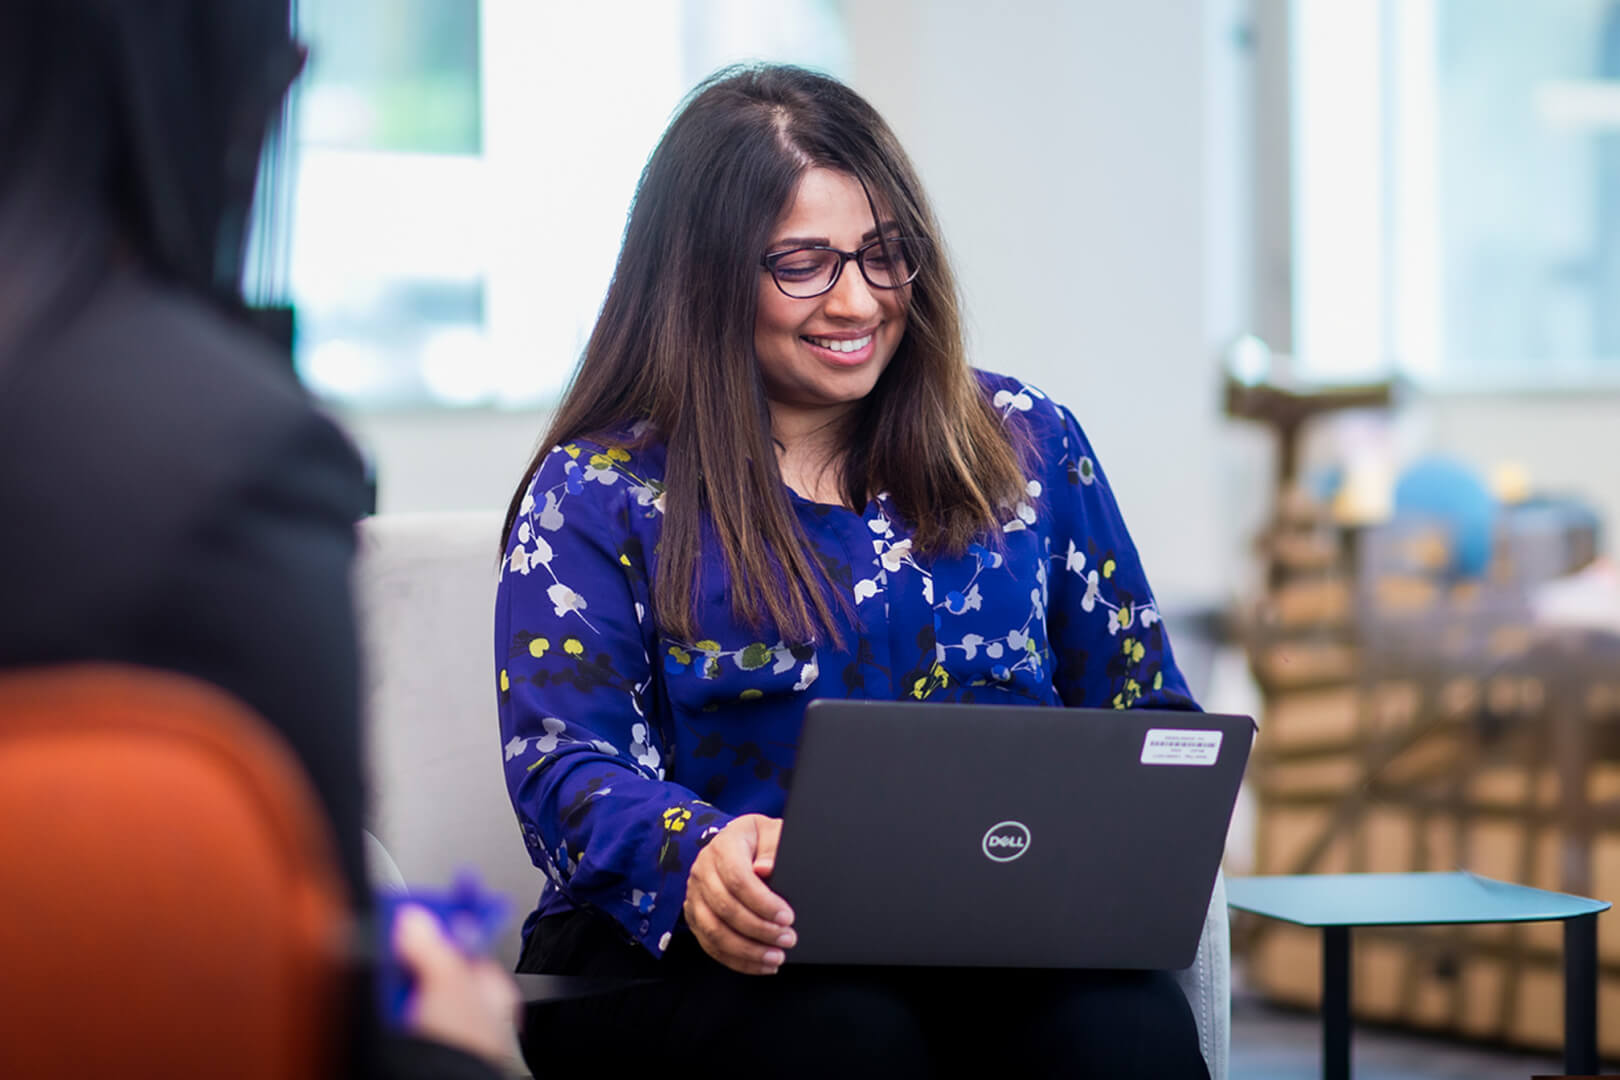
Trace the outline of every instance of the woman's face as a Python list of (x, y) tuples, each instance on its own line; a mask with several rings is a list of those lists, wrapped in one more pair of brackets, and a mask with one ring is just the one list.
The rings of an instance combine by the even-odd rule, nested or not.
[[(906, 328), (910, 288), (874, 289), (852, 260), (846, 263), (832, 290), (806, 300), (784, 295), (768, 270), (761, 269), (754, 347), (774, 418), (780, 423), (785, 413), (820, 414), (848, 407), (869, 394), (899, 345)], [(815, 167), (804, 173), (786, 213), (778, 222), (766, 253), (810, 245), (822, 245), (852, 252), (879, 235), (862, 185), (850, 174)]]

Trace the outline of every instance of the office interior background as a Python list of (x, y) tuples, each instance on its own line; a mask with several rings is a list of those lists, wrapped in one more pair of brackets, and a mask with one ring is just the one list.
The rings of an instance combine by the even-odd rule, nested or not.
[[(1349, 554), (1283, 617), (1267, 606), (1283, 585), (1278, 522), (1332, 544), (1424, 509), (1459, 550), (1483, 505), (1495, 554), (1514, 507), (1535, 506), (1570, 556), (1533, 581), (1506, 582), (1536, 618), (1620, 631), (1620, 590), (1607, 558), (1620, 501), (1620, 0), (589, 0), (300, 0), (300, 34), (312, 50), (268, 192), (284, 227), (257, 235), (250, 287), (261, 298), (290, 297), (299, 318), (294, 360), (303, 379), (343, 420), (374, 467), (381, 514), (502, 509), (591, 330), (642, 162), (685, 92), (720, 65), (753, 58), (803, 63), (846, 79), (884, 114), (912, 156), (934, 201), (964, 294), (974, 364), (1026, 378), (1074, 409), (1097, 448), (1205, 706), (1257, 714), (1262, 736), (1287, 687), (1268, 683), (1258, 651), (1282, 623), (1318, 628), (1354, 617), (1360, 564)], [(1306, 1004), (1243, 970), (1246, 931), (1239, 925), (1234, 1076), (1312, 1075), (1314, 1028), (1259, 1009)], [(1481, 1075), (1551, 1049), (1541, 1030), (1481, 1023), (1470, 1033), (1480, 1057), (1452, 1059), (1449, 1042), (1361, 1059), (1387, 1076)], [(1279, 491), (1279, 426), (1242, 391), (1272, 385), (1303, 396), (1351, 386), (1383, 388), (1388, 406), (1327, 411), (1299, 429), (1296, 484)], [(1284, 870), (1264, 849), (1267, 815), (1293, 821), (1251, 786), (1233, 828), (1227, 873)], [(1620, 894), (1620, 829), (1596, 832), (1585, 890), (1608, 900)], [(1442, 585), (1503, 581), (1452, 552)], [(1517, 863), (1476, 844), (1468, 868), (1521, 879)], [(1620, 1030), (1620, 984), (1605, 970), (1603, 1016)], [(1373, 1004), (1369, 1020), (1419, 1020)]]

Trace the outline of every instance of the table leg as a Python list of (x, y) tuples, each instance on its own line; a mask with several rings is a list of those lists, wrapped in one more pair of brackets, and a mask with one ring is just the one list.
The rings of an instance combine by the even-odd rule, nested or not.
[(1346, 926), (1328, 926), (1323, 928), (1322, 1000), (1323, 1032), (1323, 1080), (1349, 1080), (1351, 1063), (1350, 1042), (1351, 1025), (1350, 1020), (1351, 980), (1350, 928)]
[(1595, 1075), (1598, 1070), (1597, 1023), (1597, 914), (1589, 914), (1564, 920), (1565, 1006), (1565, 1042), (1564, 1071), (1571, 1075)]

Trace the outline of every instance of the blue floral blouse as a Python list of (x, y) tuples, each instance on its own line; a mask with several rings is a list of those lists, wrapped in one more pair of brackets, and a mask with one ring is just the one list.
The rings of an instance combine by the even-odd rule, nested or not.
[(650, 952), (660, 955), (679, 931), (687, 872), (702, 846), (737, 814), (783, 812), (805, 706), (816, 697), (1108, 707), (1193, 707), (1139, 560), (1103, 474), (1074, 416), (1030, 385), (982, 372), (980, 382), (1002, 416), (1023, 418), (1038, 463), (1020, 501), (1004, 509), (1002, 544), (974, 544), (963, 557), (928, 558), (912, 550), (911, 530), (881, 493), (858, 512), (792, 497), (799, 521), (837, 586), (849, 590), (856, 618), (840, 627), (846, 648), (782, 641), (732, 617), (725, 564), (718, 552), (705, 553), (697, 618), (704, 635), (697, 641), (673, 640), (656, 626), (650, 606), (664, 503), (664, 449), (656, 443), (634, 451), (584, 439), (553, 449), (536, 470), (514, 523), (497, 590), (495, 649), (506, 780), (529, 853), (551, 882), (531, 920), (590, 904), (609, 915)]

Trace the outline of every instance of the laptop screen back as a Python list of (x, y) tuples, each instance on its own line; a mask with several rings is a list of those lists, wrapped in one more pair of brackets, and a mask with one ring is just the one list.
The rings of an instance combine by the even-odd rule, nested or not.
[(1252, 719), (1194, 713), (822, 700), (808, 708), (772, 886), (794, 906), (799, 940), (789, 962), (1176, 969), (1193, 962), (1254, 730)]

